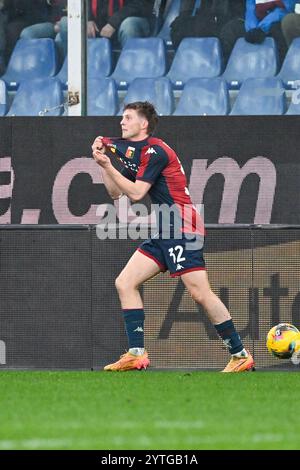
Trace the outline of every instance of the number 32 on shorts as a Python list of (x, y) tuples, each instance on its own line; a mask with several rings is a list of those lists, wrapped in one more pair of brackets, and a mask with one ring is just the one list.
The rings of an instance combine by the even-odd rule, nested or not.
[(169, 255), (173, 260), (174, 264), (176, 264), (182, 262), (186, 260), (186, 258), (182, 256), (183, 252), (183, 248), (181, 245), (177, 245), (173, 248), (169, 248)]

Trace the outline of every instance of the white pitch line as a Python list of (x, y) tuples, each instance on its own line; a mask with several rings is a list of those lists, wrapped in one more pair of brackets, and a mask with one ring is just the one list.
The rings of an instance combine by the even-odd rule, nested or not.
[[(91, 449), (101, 448), (101, 436), (96, 436), (93, 438), (41, 438), (0, 440), (0, 450), (29, 449), (57, 449), (80, 448), (85, 447)], [(289, 436), (275, 433), (257, 433), (252, 435), (245, 435), (232, 437), (227, 435), (202, 436), (200, 435), (186, 436), (182, 439), (185, 445), (196, 445), (196, 447), (204, 444), (217, 446), (218, 443), (228, 443), (228, 448), (231, 448), (230, 444), (234, 443), (235, 448), (240, 445), (252, 443), (271, 443), (285, 442), (289, 440)], [(156, 437), (148, 436), (144, 431), (143, 434), (137, 434), (134, 438), (134, 443), (138, 446), (151, 448), (151, 444), (156, 444)], [(110, 443), (115, 445), (124, 447), (132, 445), (132, 437), (121, 434), (116, 434), (109, 439)], [(166, 436), (160, 436), (159, 440), (161, 444), (165, 443), (167, 447), (172, 446), (172, 442), (174, 438)], [(157, 428), (166, 428), (166, 422), (157, 422)], [(174, 422), (167, 422), (167, 424), (174, 424)], [(296, 436), (290, 435), (291, 438)], [(127, 429), (124, 425), (123, 429)]]

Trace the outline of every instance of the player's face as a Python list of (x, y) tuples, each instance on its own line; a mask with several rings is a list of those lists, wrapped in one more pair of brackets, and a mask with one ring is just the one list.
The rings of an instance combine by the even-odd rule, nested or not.
[(141, 140), (145, 138), (147, 134), (148, 122), (144, 117), (139, 115), (137, 111), (133, 109), (128, 109), (124, 111), (122, 120), (121, 121), (122, 136), (124, 139), (137, 140)]

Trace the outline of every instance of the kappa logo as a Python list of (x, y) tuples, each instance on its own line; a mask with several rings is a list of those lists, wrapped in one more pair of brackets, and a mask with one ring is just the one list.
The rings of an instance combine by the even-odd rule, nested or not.
[(176, 268), (176, 272), (177, 271), (184, 268), (181, 264), (177, 264)]
[(144, 331), (142, 327), (138, 326), (140, 327), (138, 327), (133, 331), (136, 332), (143, 332)]
[(223, 339), (223, 344), (229, 349), (231, 346), (231, 340), (229, 339), (225, 339), (224, 341)]
[(157, 153), (154, 148), (150, 147), (146, 152), (145, 154), (147, 155), (148, 154), (157, 154)]

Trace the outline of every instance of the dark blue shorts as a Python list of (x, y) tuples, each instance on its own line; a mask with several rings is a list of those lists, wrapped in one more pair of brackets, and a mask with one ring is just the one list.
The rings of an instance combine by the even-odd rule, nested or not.
[(189, 239), (183, 235), (183, 239), (169, 239), (153, 238), (145, 241), (139, 246), (138, 251), (155, 261), (163, 272), (169, 270), (171, 277), (176, 277), (189, 272), (199, 270), (205, 270), (205, 263), (203, 255), (203, 239), (197, 238)]

